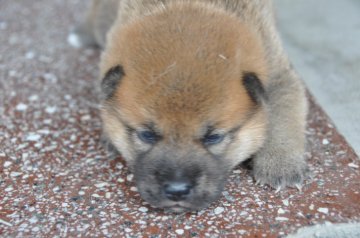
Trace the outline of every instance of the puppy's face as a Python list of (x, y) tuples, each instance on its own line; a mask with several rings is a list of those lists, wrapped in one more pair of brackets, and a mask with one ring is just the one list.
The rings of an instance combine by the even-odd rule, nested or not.
[(232, 168), (255, 153), (263, 143), (266, 125), (266, 116), (263, 104), (265, 97), (262, 85), (265, 78), (265, 65), (259, 41), (237, 19), (222, 12), (209, 9), (210, 14), (202, 8), (184, 7), (180, 10), (174, 6), (166, 11), (153, 15), (124, 26), (114, 26), (109, 36), (108, 46), (102, 58), (103, 81), (102, 86), (106, 99), (103, 105), (102, 115), (105, 131), (111, 141), (127, 161), (134, 174), (139, 191), (143, 198), (154, 206), (178, 212), (201, 209), (220, 196), (228, 175)]

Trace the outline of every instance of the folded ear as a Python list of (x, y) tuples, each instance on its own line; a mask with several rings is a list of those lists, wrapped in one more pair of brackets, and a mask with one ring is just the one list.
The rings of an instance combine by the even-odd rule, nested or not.
[(248, 93), (248, 94), (253, 102), (257, 104), (260, 104), (262, 100), (267, 100), (267, 97), (266, 92), (262, 83), (256, 74), (252, 72), (245, 72), (243, 75), (242, 82)]
[(111, 99), (109, 98), (113, 97), (115, 91), (121, 81), (121, 80), (125, 74), (125, 73), (121, 64), (110, 69), (105, 75), (105, 76), (102, 81), (101, 85), (102, 93), (106, 100)]

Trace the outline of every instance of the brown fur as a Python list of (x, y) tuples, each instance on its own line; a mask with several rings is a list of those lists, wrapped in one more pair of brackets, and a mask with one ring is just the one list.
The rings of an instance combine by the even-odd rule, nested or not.
[[(281, 45), (274, 24), (272, 7), (269, 0), (211, 0), (193, 1), (179, 0), (175, 1), (163, 0), (123, 0), (119, 2), (119, 9), (115, 22), (109, 20), (105, 25), (112, 25), (107, 37), (107, 43), (97, 42), (105, 48), (101, 62), (101, 74), (103, 79), (112, 68), (121, 65), (126, 73), (114, 89), (114, 95), (103, 103), (102, 117), (105, 132), (111, 142), (127, 161), (134, 172), (141, 195), (153, 205), (179, 211), (186, 209), (198, 209), (205, 206), (219, 196), (228, 173), (236, 165), (254, 155), (254, 177), (260, 184), (268, 184), (276, 188), (301, 184), (305, 175), (306, 166), (303, 158), (306, 105), (302, 83), (291, 67)], [(170, 180), (179, 179), (167, 174), (179, 173), (181, 179), (189, 180), (192, 176), (198, 179), (193, 183), (197, 185), (185, 201), (175, 202), (167, 200), (162, 193), (161, 187)], [(250, 72), (258, 76), (267, 94), (257, 102), (251, 99), (249, 89), (241, 82), (243, 75)], [(161, 134), (161, 140), (155, 145), (146, 144), (137, 137), (136, 131), (147, 130), (149, 122), (153, 131)], [(207, 147), (200, 142), (210, 127), (218, 134), (228, 133), (221, 143)], [(94, 23), (104, 19), (99, 17), (102, 3), (95, 1), (86, 24), (92, 23), (92, 32), (99, 32)]]

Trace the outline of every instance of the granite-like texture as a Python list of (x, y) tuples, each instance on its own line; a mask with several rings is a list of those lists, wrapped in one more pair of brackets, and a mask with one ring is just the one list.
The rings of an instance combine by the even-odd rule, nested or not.
[[(308, 144), (307, 156), (314, 174), (314, 181), (308, 181), (301, 192), (291, 189), (276, 193), (272, 190), (256, 186), (246, 170), (239, 168), (232, 173), (222, 198), (207, 209), (191, 214), (174, 215), (152, 208), (141, 199), (134, 186), (133, 177), (121, 159), (109, 160), (99, 144), (101, 126), (98, 107), (99, 89), (97, 80), (99, 52), (92, 50), (74, 50), (66, 44), (66, 37), (72, 26), (81, 19), (84, 11), (80, 0), (26, 1), (2, 0), (0, 6), (0, 237), (127, 237), (174, 237), (178, 236), (199, 237), (277, 237), (292, 233), (302, 226), (330, 221), (335, 223), (353, 221), (360, 221), (360, 171), (358, 158), (321, 109), (312, 100), (307, 132)], [(76, 8), (82, 14), (77, 15)]]

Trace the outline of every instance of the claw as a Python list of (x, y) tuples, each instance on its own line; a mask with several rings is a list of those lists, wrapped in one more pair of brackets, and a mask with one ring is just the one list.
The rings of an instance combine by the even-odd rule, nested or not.
[(278, 186), (275, 192), (275, 193), (279, 193), (281, 190), (281, 186)]
[(302, 190), (302, 185), (300, 184), (295, 184), (295, 186), (298, 190), (300, 193)]
[(257, 180), (255, 183), (255, 185), (260, 185), (261, 181), (260, 183), (260, 180)]

